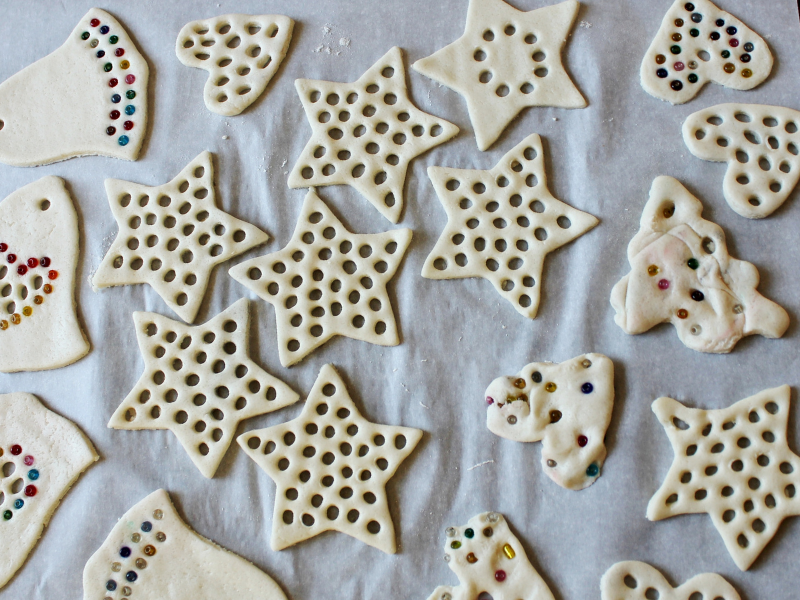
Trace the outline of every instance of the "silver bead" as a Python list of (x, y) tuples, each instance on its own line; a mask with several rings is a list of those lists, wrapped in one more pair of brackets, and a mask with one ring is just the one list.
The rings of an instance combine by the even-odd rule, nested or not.
[(512, 415), (511, 415), (507, 418), (507, 422), (512, 425), (516, 424), (517, 423), (517, 419), (516, 416)]
[(700, 325), (693, 325), (690, 330), (691, 334), (696, 336), (700, 334), (702, 331), (702, 329)]
[(584, 368), (588, 368), (591, 367), (592, 364), (590, 360), (588, 359), (584, 359), (581, 364)]
[(488, 514), (487, 519), (490, 523), (495, 523), (499, 521), (500, 520), (500, 516), (497, 512), (492, 512)]
[(163, 517), (163, 511), (160, 509), (155, 509), (153, 513), (153, 517), (157, 520), (161, 520)]
[(456, 531), (454, 527), (449, 527), (446, 529), (446, 533), (447, 537), (453, 537), (456, 535)]
[(443, 557), (445, 562), (450, 562), (451, 558), (450, 555), (446, 554), (445, 553), (444, 557)]

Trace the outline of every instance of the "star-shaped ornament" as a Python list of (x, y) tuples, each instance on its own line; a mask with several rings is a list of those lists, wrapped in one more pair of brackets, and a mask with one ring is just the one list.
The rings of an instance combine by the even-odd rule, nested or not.
[(111, 208), (119, 227), (119, 233), (92, 279), (93, 285), (99, 288), (147, 282), (184, 321), (192, 322), (200, 308), (212, 269), (216, 265), (268, 241), (269, 236), (254, 226), (235, 218), (216, 207), (212, 159), (210, 152), (202, 152), (176, 178), (164, 185), (152, 187), (115, 179), (106, 179), (105, 185)]
[(433, 54), (414, 63), (412, 68), (454, 90), (465, 98), (479, 149), (487, 150), (522, 109), (531, 106), (549, 106), (567, 108), (584, 108), (587, 103), (567, 73), (561, 61), (561, 52), (578, 11), (579, 3), (573, 0), (526, 12), (517, 10), (501, 0), (470, 0), (465, 31), (459, 39)]
[(800, 498), (797, 494), (800, 483), (800, 458), (789, 449), (786, 435), (790, 401), (790, 387), (784, 386), (765, 390), (723, 409), (707, 410), (688, 408), (671, 398), (663, 397), (654, 402), (652, 408), (665, 429), (675, 452), (674, 461), (662, 485), (647, 505), (647, 519), (654, 521), (681, 514), (708, 513), (736, 564), (743, 571), (748, 569), (773, 537), (784, 518), (800, 514)]
[(401, 229), (375, 234), (354, 234), (348, 231), (312, 189), (306, 196), (296, 229), (288, 245), (282, 250), (241, 263), (230, 269), (230, 275), (276, 308), (279, 359), (284, 366), (292, 366), (337, 334), (383, 346), (399, 345), (397, 328), (386, 286), (398, 268), (413, 234), (410, 229)]
[(203, 325), (189, 326), (155, 313), (134, 312), (134, 319), (139, 347), (145, 362), (145, 369), (139, 381), (115, 412), (108, 424), (109, 428), (134, 430), (149, 429), (169, 429), (174, 433), (198, 469), (209, 479), (213, 476), (230, 444), (240, 421), (277, 410), (297, 401), (300, 396), (281, 381), (267, 373), (248, 357), (249, 316), (247, 299), (242, 299)]
[(548, 190), (540, 135), (532, 134), (507, 153), (492, 170), (480, 170), (428, 167), (428, 174), (448, 216), (448, 223), (423, 266), (422, 276), (432, 279), (448, 279), (481, 277), (491, 281), (495, 288), (523, 316), (535, 319), (539, 303), (543, 262), (547, 254), (580, 236), (598, 223), (598, 218), (573, 208), (557, 199)]
[(342, 379), (331, 365), (324, 364), (299, 417), (287, 423), (243, 434), (237, 440), (246, 453), (276, 482), (277, 488), (273, 517), (272, 550), (280, 550), (330, 530), (339, 531), (390, 554), (396, 551), (394, 528), (389, 511), (385, 486), (400, 465), (413, 450), (422, 436), (422, 431), (413, 428), (373, 424), (361, 415), (350, 397)]
[(402, 209), (404, 184), (409, 162), (418, 155), (453, 138), (459, 131), (458, 127), (444, 120), (425, 113), (414, 106), (408, 97), (401, 51), (395, 46), (354, 83), (343, 83), (304, 79), (296, 80), (295, 85), (312, 129), (312, 135), (289, 176), (288, 183), (290, 188), (344, 184), (351, 185), (363, 195), (390, 221), (398, 223)]

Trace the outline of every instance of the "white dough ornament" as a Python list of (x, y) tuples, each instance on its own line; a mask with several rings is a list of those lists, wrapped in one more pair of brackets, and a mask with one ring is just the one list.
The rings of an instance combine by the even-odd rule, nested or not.
[(281, 364), (288, 367), (298, 362), (333, 337), (339, 335), (383, 346), (397, 346), (400, 342), (394, 315), (386, 286), (394, 275), (413, 236), (410, 229), (399, 229), (377, 234), (354, 234), (348, 231), (312, 188), (306, 196), (294, 234), (286, 247), (279, 251), (243, 262), (229, 269), (230, 275), (276, 308), (278, 347)]
[(674, 451), (674, 460), (662, 485), (650, 500), (647, 509), (647, 519), (655, 521), (682, 514), (708, 513), (735, 563), (743, 571), (748, 569), (773, 537), (784, 518), (800, 514), (800, 458), (789, 449), (787, 435), (790, 401), (790, 387), (784, 386), (765, 390), (723, 409), (707, 410), (689, 408), (670, 398), (662, 397), (653, 402), (652, 408), (665, 430)]
[(511, 303), (517, 312), (530, 319), (535, 319), (539, 306), (543, 264), (547, 254), (579, 237), (598, 223), (598, 218), (574, 208), (555, 198), (548, 190), (541, 137), (533, 133), (505, 155), (494, 168), (487, 170), (458, 169), (446, 167), (428, 167), (428, 174), (448, 217), (447, 225), (424, 263), (422, 276), (431, 279), (453, 279), (481, 277), (490, 281), (500, 295)]
[(22, 565), (40, 537), (62, 498), (84, 470), (97, 460), (98, 456), (90, 442), (75, 424), (45, 408), (35, 396), (25, 393), (12, 393), (0, 395), (0, 527), (0, 589), (4, 586)]
[(655, 38), (646, 52), (640, 69), (641, 83), (646, 92), (655, 97), (673, 104), (682, 104), (694, 98), (706, 83), (711, 81), (736, 90), (749, 90), (763, 82), (772, 70), (773, 58), (766, 41), (733, 15), (720, 9), (708, 0), (676, 0), (665, 16)]
[(550, 106), (566, 108), (584, 108), (587, 103), (567, 73), (562, 63), (561, 52), (567, 40), (579, 8), (579, 2), (572, 0), (526, 12), (517, 10), (501, 0), (470, 0), (465, 31), (459, 39), (429, 56), (415, 62), (412, 66), (416, 71), (445, 85), (465, 98), (479, 149), (486, 150), (494, 143), (508, 125), (524, 108), (534, 106)]
[(0, 202), (0, 292), (4, 300), (0, 307), (0, 371), (6, 372), (46, 370), (65, 366), (73, 363), (89, 353), (90, 346), (78, 322), (74, 297), (75, 273), (79, 256), (79, 237), (78, 220), (72, 200), (61, 178), (48, 176), (19, 189)]
[(543, 442), (541, 460), (545, 473), (560, 486), (574, 490), (581, 490), (591, 485), (599, 477), (606, 454), (605, 435), (610, 422), (614, 401), (613, 362), (602, 354), (590, 353), (556, 364), (547, 362), (527, 364), (516, 376), (496, 378), (485, 391), (487, 407), (487, 425), (492, 433), (517, 442)]
[(271, 546), (273, 550), (281, 550), (329, 530), (340, 531), (389, 554), (396, 553), (395, 533), (389, 510), (385, 486), (400, 465), (412, 452), (422, 436), (422, 430), (370, 423), (360, 414), (349, 394), (342, 379), (331, 365), (323, 365), (299, 417), (284, 424), (245, 433), (237, 439), (241, 447), (277, 484), (273, 516)]
[(178, 35), (176, 46), (177, 58), (186, 66), (204, 69), (209, 72), (203, 95), (206, 106), (210, 111), (227, 116), (238, 115), (259, 98), (280, 66), (287, 52), (291, 41), (294, 21), (288, 17), (277, 15), (226, 14), (212, 18), (193, 21), (185, 25)]
[(600, 583), (601, 593), (601, 600), (635, 600), (655, 598), (659, 600), (741, 600), (740, 596), (729, 582), (716, 573), (704, 573), (693, 577), (678, 587), (671, 586), (662, 573), (647, 563), (636, 561), (625, 561), (614, 564), (603, 576)]
[(683, 124), (683, 138), (691, 153), (704, 160), (728, 163), (723, 182), (724, 197), (732, 209), (742, 216), (754, 219), (766, 217), (780, 207), (794, 189), (800, 177), (800, 135), (798, 131), (800, 111), (782, 107), (750, 104), (720, 104), (697, 112), (689, 116)]
[(150, 284), (168, 306), (187, 322), (193, 322), (201, 305), (213, 267), (269, 240), (269, 236), (255, 226), (233, 217), (216, 206), (212, 158), (210, 152), (203, 152), (187, 165), (180, 174), (167, 184), (152, 187), (116, 179), (106, 179), (105, 185), (111, 208), (119, 227), (118, 235), (92, 278), (92, 284), (97, 288), (144, 283)]
[(612, 288), (611, 303), (616, 312), (615, 321), (628, 335), (642, 333), (661, 323), (673, 323), (680, 339), (687, 347), (702, 352), (729, 353), (743, 336), (757, 334), (770, 338), (780, 338), (788, 327), (789, 317), (784, 309), (758, 292), (759, 275), (755, 265), (731, 257), (728, 253), (724, 232), (718, 225), (702, 218), (702, 204), (677, 179), (660, 175), (654, 181), (641, 218), (639, 231), (630, 242), (627, 253), (632, 270)]
[(465, 527), (447, 527), (444, 559), (460, 581), (458, 586), (438, 586), (427, 600), (473, 600), (487, 596), (496, 600), (553, 600), (554, 596), (545, 582), (530, 562), (521, 543), (511, 531), (505, 518), (499, 513), (490, 512), (479, 514), (470, 519)]
[(148, 112), (148, 63), (120, 23), (108, 13), (93, 7), (81, 20), (64, 44), (52, 53), (27, 67), (0, 84), (0, 162), (15, 166), (34, 166), (47, 164), (79, 156), (98, 155), (136, 161), (145, 136)]
[(295, 86), (312, 129), (312, 135), (289, 176), (288, 183), (290, 188), (344, 184), (351, 185), (369, 200), (382, 215), (394, 223), (398, 222), (403, 208), (405, 179), (409, 163), (414, 158), (454, 137), (460, 131), (455, 125), (421, 111), (409, 100), (401, 49), (393, 47), (353, 84), (305, 79), (296, 79)]
[(145, 362), (145, 370), (137, 384), (117, 409), (108, 424), (110, 428), (131, 430), (154, 429), (169, 429), (174, 433), (194, 463), (205, 477), (212, 478), (234, 437), (237, 426), (242, 420), (275, 411), (297, 401), (300, 396), (281, 381), (267, 373), (248, 357), (249, 322), (248, 300), (242, 299), (203, 325), (189, 326), (154, 313), (138, 312), (133, 313), (139, 347)]
[(248, 561), (196, 533), (179, 516), (166, 490), (157, 490), (136, 504), (121, 517), (99, 549), (89, 559), (83, 571), (84, 600), (110, 599), (170, 600), (225, 599), (240, 598), (250, 600), (286, 600), (286, 596), (274, 580)]

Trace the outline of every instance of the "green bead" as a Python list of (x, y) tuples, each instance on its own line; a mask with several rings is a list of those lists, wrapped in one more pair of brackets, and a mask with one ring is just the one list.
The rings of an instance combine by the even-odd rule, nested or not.
[(726, 58), (726, 59), (730, 57), (730, 52), (727, 50), (723, 50), (721, 53), (722, 58)]
[(4, 520), (9, 520), (12, 518), (13, 514), (10, 510), (7, 510), (3, 512), (3, 516)]
[(465, 530), (464, 534), (466, 538), (471, 539), (474, 537), (474, 530), (470, 528), (469, 528)]
[(112, 35), (111, 37), (110, 35), (109, 41), (112, 45), (117, 43), (119, 40), (118, 36), (114, 35)]
[(693, 74), (689, 74), (687, 80), (691, 83), (695, 83), (698, 81), (698, 77), (696, 74), (692, 73)]
[(83, 32), (81, 35), (81, 39), (83, 40), (87, 40), (90, 36), (89, 32)]
[(130, 99), (134, 99), (136, 95), (135, 91), (131, 90), (128, 90), (125, 95), (126, 95), (126, 98)]
[(112, 69), (112, 64), (110, 63), (106, 63), (103, 67), (104, 71), (107, 72), (111, 71)]
[(687, 261), (687, 264), (691, 269), (696, 270), (699, 266), (699, 260), (693, 257)]
[(599, 468), (595, 463), (591, 463), (593, 464), (590, 464), (586, 471), (586, 475), (589, 477), (594, 477), (598, 475), (599, 473)]
[(681, 53), (681, 49), (679, 45), (674, 45), (670, 47), (670, 49), (671, 53), (676, 55)]
[(461, 542), (457, 541), (453, 541), (451, 544), (451, 548), (454, 549), (459, 549), (461, 546)]

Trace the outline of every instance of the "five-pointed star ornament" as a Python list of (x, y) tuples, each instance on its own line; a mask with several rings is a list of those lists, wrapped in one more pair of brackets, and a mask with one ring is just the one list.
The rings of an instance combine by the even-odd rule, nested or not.
[(653, 521), (681, 514), (708, 513), (734, 561), (741, 570), (747, 570), (773, 537), (784, 518), (800, 514), (800, 458), (788, 448), (787, 434), (790, 402), (790, 387), (784, 386), (765, 390), (723, 409), (705, 410), (688, 408), (671, 398), (663, 397), (656, 400), (651, 407), (665, 429), (675, 454), (673, 463), (662, 485), (649, 502), (646, 517)]
[(571, 207), (552, 196), (547, 187), (542, 144), (539, 135), (532, 134), (504, 156), (492, 170), (472, 170), (441, 167), (428, 167), (428, 174), (448, 217), (447, 225), (423, 266), (422, 276), (432, 279), (447, 279), (481, 277), (490, 280), (495, 288), (522, 315), (532, 319), (536, 316), (539, 304), (543, 263), (546, 254), (575, 239), (596, 225), (599, 221), (594, 216)]
[(152, 187), (115, 179), (106, 179), (105, 185), (112, 212), (119, 226), (119, 233), (92, 279), (92, 284), (99, 288), (148, 282), (172, 310), (187, 322), (193, 322), (202, 302), (211, 272), (214, 266), (269, 240), (269, 236), (255, 226), (235, 218), (216, 207), (212, 158), (210, 152), (203, 152), (185, 167), (180, 174), (167, 184)]
[(292, 366), (337, 334), (383, 346), (394, 346), (400, 343), (393, 311), (386, 288), (398, 267), (413, 235), (410, 229), (399, 229), (377, 234), (354, 234), (348, 231), (312, 188), (306, 196), (296, 228), (288, 245), (282, 250), (246, 261), (230, 268), (230, 275), (276, 308), (279, 359), (284, 366)]
[(454, 137), (459, 131), (458, 127), (444, 120), (425, 113), (414, 106), (408, 96), (401, 50), (395, 46), (354, 83), (342, 83), (304, 79), (296, 80), (295, 85), (312, 129), (312, 135), (289, 176), (288, 183), (290, 188), (347, 184), (357, 189), (391, 222), (398, 223), (403, 205), (403, 192), (408, 164), (413, 158)]
[(247, 299), (241, 299), (203, 325), (189, 326), (155, 313), (137, 312), (133, 314), (139, 347), (145, 363), (145, 369), (139, 381), (115, 412), (108, 424), (109, 428), (134, 430), (149, 429), (169, 429), (174, 433), (194, 463), (204, 476), (212, 478), (232, 441), (239, 421), (277, 410), (297, 401), (300, 396), (281, 381), (267, 373), (248, 357), (249, 317)]
[(570, 0), (554, 5), (525, 12), (520, 11), (499, 0), (470, 0), (465, 31), (459, 39), (431, 55), (415, 62), (412, 66), (416, 71), (441, 83), (462, 95), (466, 99), (479, 150), (487, 150), (523, 108), (531, 106), (550, 106), (568, 108), (584, 108), (586, 101), (568, 75), (561, 61), (561, 52), (578, 11), (579, 2)]
[(287, 423), (242, 434), (236, 439), (246, 453), (276, 482), (277, 488), (273, 515), (272, 550), (280, 550), (330, 530), (339, 531), (390, 554), (396, 551), (395, 533), (388, 507), (385, 485), (421, 439), (422, 431), (414, 428), (375, 424), (368, 421), (359, 413), (341, 378), (331, 365), (324, 364), (299, 417)]

